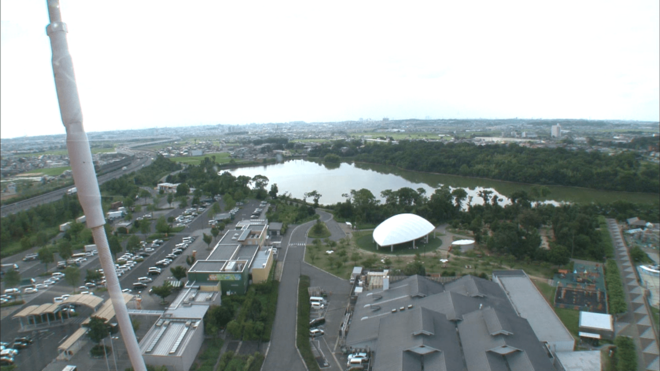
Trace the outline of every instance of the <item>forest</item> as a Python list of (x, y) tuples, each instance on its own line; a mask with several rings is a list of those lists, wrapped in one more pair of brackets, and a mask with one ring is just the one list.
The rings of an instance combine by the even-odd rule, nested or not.
[(308, 153), (312, 157), (323, 158), (329, 154), (364, 162), (389, 165), (408, 170), (485, 178), (533, 184), (573, 186), (616, 191), (639, 192), (658, 192), (660, 188), (658, 165), (644, 164), (635, 152), (624, 152), (614, 156), (596, 151), (587, 152), (583, 150), (571, 151), (561, 148), (531, 148), (515, 144), (478, 146), (470, 143), (450, 143), (415, 141), (402, 141), (398, 144), (370, 144), (363, 146), (359, 140), (324, 143)]

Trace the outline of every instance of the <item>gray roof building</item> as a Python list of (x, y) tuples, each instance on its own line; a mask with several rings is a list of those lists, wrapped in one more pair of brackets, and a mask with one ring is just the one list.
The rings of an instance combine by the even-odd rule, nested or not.
[(511, 270), (509, 271), (493, 271), (493, 282), (499, 283), (511, 302), (512, 305), (518, 315), (528, 320), (532, 328), (539, 340), (548, 344), (554, 352), (567, 351), (573, 351), (575, 344), (575, 340), (542, 295), (523, 270)]
[(374, 351), (374, 370), (398, 371), (403, 370), (508, 370), (519, 371), (555, 370), (548, 351), (538, 339), (527, 320), (518, 316), (502, 288), (496, 283), (471, 276), (466, 276), (444, 285), (421, 276), (412, 276), (391, 284), (388, 289), (378, 289), (358, 296), (346, 342), (347, 346), (355, 348), (368, 348)]

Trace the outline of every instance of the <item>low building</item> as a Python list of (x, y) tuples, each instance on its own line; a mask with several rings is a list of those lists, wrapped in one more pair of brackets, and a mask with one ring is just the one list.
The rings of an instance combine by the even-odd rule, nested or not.
[(346, 341), (349, 350), (362, 349), (373, 351), (372, 364), (374, 370), (477, 370), (518, 370), (522, 371), (555, 370), (553, 353), (537, 336), (527, 320), (519, 315), (499, 284), (472, 276), (465, 276), (452, 282), (443, 284), (421, 276), (412, 276), (390, 284), (386, 276), (382, 288), (358, 295)]
[(226, 294), (246, 294), (249, 282), (249, 273), (258, 253), (264, 250), (264, 241), (266, 241), (268, 222), (261, 220), (239, 222), (237, 227), (241, 229), (227, 231), (208, 256), (206, 260), (196, 261), (188, 272), (188, 280), (199, 285), (201, 290), (220, 291)]
[(157, 185), (157, 189), (159, 192), (162, 191), (165, 193), (175, 193), (177, 189), (177, 188), (180, 183), (172, 184), (174, 183), (160, 183)]
[(510, 270), (508, 271), (493, 271), (492, 276), (494, 282), (499, 284), (509, 300), (518, 315), (528, 321), (537, 337), (540, 341), (547, 344), (553, 352), (569, 351), (573, 351), (575, 346), (575, 339), (561, 321), (542, 295), (523, 270)]
[(600, 340), (601, 339), (614, 340), (614, 320), (611, 314), (605, 314), (580, 311), (579, 322), (579, 336), (581, 337)]
[(145, 363), (157, 366), (167, 366), (169, 370), (182, 371), (189, 370), (202, 345), (204, 338), (204, 326), (203, 319), (211, 304), (220, 304), (221, 295), (217, 292), (207, 292), (199, 290), (197, 286), (186, 286), (142, 339), (139, 344), (141, 353)]

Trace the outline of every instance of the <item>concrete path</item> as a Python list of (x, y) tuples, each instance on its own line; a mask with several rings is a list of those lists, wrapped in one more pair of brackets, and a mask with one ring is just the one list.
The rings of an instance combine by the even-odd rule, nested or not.
[(299, 371), (307, 371), (304, 363), (295, 345), (296, 337), (296, 331), (298, 287), (308, 230), (312, 227), (315, 220), (295, 227), (292, 231), (287, 232), (288, 236), (283, 241), (282, 246), (284, 250), (284, 266), (280, 284), (276, 315), (268, 351), (262, 370), (267, 371), (278, 371), (282, 370)]
[(626, 247), (616, 220), (612, 219), (607, 219), (608, 228), (614, 245), (617, 264), (621, 274), (628, 307), (628, 311), (617, 319), (617, 335), (623, 335), (633, 337), (638, 355), (639, 370), (658, 370), (660, 365), (660, 354), (658, 346), (658, 336), (652, 325), (652, 319), (649, 307), (644, 297), (644, 288), (640, 286)]

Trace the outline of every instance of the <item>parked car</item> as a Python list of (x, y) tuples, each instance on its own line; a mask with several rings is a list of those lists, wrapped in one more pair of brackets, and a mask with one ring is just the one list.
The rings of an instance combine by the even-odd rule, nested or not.
[(29, 344), (33, 343), (33, 340), (28, 336), (21, 336), (23, 337), (18, 337), (14, 339), (15, 342), (18, 341), (25, 343), (29, 343)]
[(143, 289), (147, 287), (147, 284), (142, 282), (137, 282), (133, 283), (133, 288), (138, 290)]
[(12, 344), (12, 348), (15, 349), (22, 349), (27, 348), (29, 344), (21, 342), (16, 341)]
[(310, 337), (313, 337), (320, 336), (324, 335), (324, 331), (322, 329), (314, 328), (312, 329), (310, 329)]

